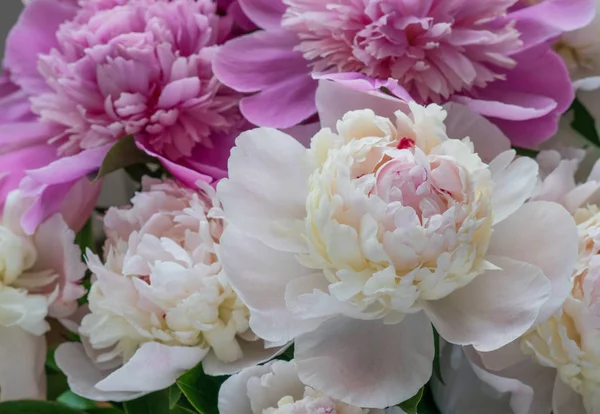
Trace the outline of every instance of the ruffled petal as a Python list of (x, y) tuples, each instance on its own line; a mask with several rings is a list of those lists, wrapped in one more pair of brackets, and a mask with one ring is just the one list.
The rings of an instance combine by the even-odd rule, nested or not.
[(262, 365), (249, 367), (227, 379), (221, 386), (219, 390), (218, 403), (218, 411), (222, 414), (249, 414), (253, 413), (250, 401), (247, 394), (247, 385), (249, 380), (254, 377), (258, 378), (270, 372), (271, 366), (275, 361)]
[(300, 379), (305, 383), (331, 397), (356, 406), (382, 408), (397, 404), (410, 398), (429, 380), (434, 353), (433, 332), (426, 316), (422, 313), (407, 316), (400, 324), (388, 325), (379, 320), (371, 321), (359, 320), (343, 317), (335, 317), (323, 323), (318, 329), (297, 338), (295, 345), (295, 361), (297, 365)]
[(252, 341), (246, 341), (241, 339), (237, 339), (239, 345), (242, 351), (243, 357), (231, 363), (225, 363), (221, 361), (216, 357), (215, 353), (211, 350), (202, 361), (202, 365), (205, 373), (212, 376), (225, 375), (231, 375), (241, 371), (246, 368), (268, 361), (284, 351), (287, 347), (276, 347), (266, 348), (264, 341), (260, 340)]
[(552, 285), (551, 295), (541, 309), (536, 323), (542, 322), (556, 312), (563, 304), (571, 290), (571, 277), (578, 261), (578, 245), (579, 241), (577, 227), (571, 214), (562, 206), (553, 202), (537, 201), (527, 203), (501, 223), (495, 226), (490, 243), (488, 254), (531, 264), (542, 270)]
[(536, 319), (540, 309), (551, 293), (550, 283), (541, 270), (533, 265), (501, 257), (488, 257), (487, 259), (500, 268), (485, 271), (464, 287), (454, 291), (443, 299), (428, 301), (424, 304), (424, 309), (441, 336), (449, 342), (459, 345), (472, 345), (479, 351), (490, 351), (500, 348), (519, 337), (528, 330)]
[(279, 29), (281, 25), (281, 19), (286, 9), (286, 6), (282, 0), (237, 0), (247, 17), (260, 27), (264, 29)]

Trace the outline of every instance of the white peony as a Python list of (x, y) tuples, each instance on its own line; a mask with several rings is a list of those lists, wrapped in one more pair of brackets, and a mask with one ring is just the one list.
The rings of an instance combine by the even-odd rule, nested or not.
[(287, 362), (279, 360), (275, 360), (264, 365), (247, 368), (226, 380), (222, 385), (219, 392), (219, 414), (404, 414), (403, 410), (397, 407), (384, 410), (374, 409), (364, 409), (343, 403), (324, 394), (302, 383), (298, 376), (297, 367), (294, 361)]
[(277, 350), (267, 350), (249, 328), (249, 313), (225, 279), (219, 257), (219, 241), (223, 228), (220, 206), (211, 187), (203, 183), (201, 189), (188, 189), (173, 181), (146, 178), (142, 181), (142, 190), (133, 197), (130, 208), (110, 208), (104, 218), (107, 240), (104, 250), (104, 264), (97, 256), (87, 252), (88, 266), (95, 276), (89, 295), (89, 313), (83, 317), (79, 330), (85, 345), (72, 343), (61, 346), (57, 352), (57, 362), (66, 373), (73, 391), (85, 397), (97, 400), (125, 400), (169, 386), (184, 372), (202, 360), (205, 371), (211, 374), (222, 374), (235, 372), (244, 366), (268, 359)]
[[(499, 348), (523, 334), (539, 318), (550, 316), (565, 299), (554, 295), (553, 285), (565, 285), (576, 258), (576, 227), (567, 211), (557, 203), (539, 202), (522, 205), (531, 195), (537, 183), (537, 164), (531, 159), (517, 158), (511, 149), (500, 154), (488, 164), (476, 154), (470, 138), (450, 139), (444, 123), (446, 111), (435, 105), (423, 107), (411, 103), (406, 113), (398, 111), (391, 118), (378, 116), (371, 110), (348, 111), (336, 125), (337, 133), (327, 127), (314, 136), (308, 150), (286, 134), (268, 128), (245, 132), (237, 140), (229, 161), (229, 179), (220, 182), (217, 190), (230, 224), (221, 238), (222, 262), (233, 287), (250, 309), (250, 326), (256, 334), (277, 346), (296, 338), (296, 362), (302, 382), (346, 403), (364, 407), (384, 408), (410, 398), (430, 378), (434, 347), (430, 321), (447, 341), (488, 351)], [(485, 120), (456, 105), (452, 109), (452, 125), (470, 126), (478, 141), (501, 133)], [(332, 118), (322, 108), (339, 89), (323, 84), (325, 91), (318, 94), (322, 120)], [(397, 101), (385, 100), (380, 105), (396, 105)]]

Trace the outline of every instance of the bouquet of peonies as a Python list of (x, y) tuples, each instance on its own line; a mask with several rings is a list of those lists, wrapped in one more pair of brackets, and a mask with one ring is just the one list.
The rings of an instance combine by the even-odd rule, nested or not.
[(7, 39), (0, 90), (0, 414), (600, 414), (600, 161), (600, 137), (595, 123), (600, 119), (600, 7), (588, 0), (29, 0)]

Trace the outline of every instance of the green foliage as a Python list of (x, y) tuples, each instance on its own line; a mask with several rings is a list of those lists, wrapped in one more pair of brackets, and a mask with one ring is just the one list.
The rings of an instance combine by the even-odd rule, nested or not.
[(12, 401), (8, 402), (0, 403), (0, 413), (5, 414), (86, 414), (85, 411), (70, 408), (59, 403), (55, 402), (29, 401)]
[(432, 326), (434, 338), (435, 353), (433, 363), (433, 373), (439, 381), (443, 384), (445, 384), (442, 377), (440, 361), (440, 338), (439, 334), (436, 329)]
[(152, 157), (148, 156), (145, 152), (137, 148), (135, 141), (133, 136), (129, 135), (117, 141), (108, 152), (104, 159), (95, 179), (95, 181), (113, 172), (123, 168), (138, 164), (143, 164), (156, 161)]
[(72, 391), (68, 390), (62, 394), (58, 397), (56, 401), (62, 404), (71, 408), (78, 409), (86, 410), (87, 409), (91, 409), (97, 407), (97, 404), (94, 402), (79, 396), (75, 394)]
[(169, 389), (166, 390), (158, 391), (144, 396), (134, 400), (125, 402), (124, 405), (124, 410), (126, 414), (167, 414), (170, 412), (169, 405)]
[(219, 414), (217, 405), (218, 401), (218, 394), (221, 384), (226, 380), (226, 376), (215, 377), (205, 374), (200, 363), (194, 368), (181, 377), (176, 383), (189, 402), (199, 414)]
[(421, 401), (424, 392), (424, 388), (421, 388), (416, 395), (405, 401), (397, 405), (408, 414), (418, 414), (418, 407)]
[(594, 119), (583, 105), (577, 100), (575, 100), (571, 107), (574, 116), (571, 125), (573, 129), (583, 136), (588, 141), (595, 146), (600, 147), (600, 138), (596, 127), (596, 123)]

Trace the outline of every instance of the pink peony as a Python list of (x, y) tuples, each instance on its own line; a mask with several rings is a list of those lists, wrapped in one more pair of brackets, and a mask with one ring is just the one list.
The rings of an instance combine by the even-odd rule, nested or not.
[(331, 2), (316, 0), (239, 0), (243, 10), (262, 30), (229, 42), (220, 50), (215, 61), (215, 72), (220, 80), (238, 91), (257, 94), (243, 98), (240, 109), (250, 122), (263, 126), (288, 127), (309, 117), (315, 112), (314, 95), (317, 86), (310, 73), (344, 73), (347, 79), (366, 77), (377, 80), (392, 78), (421, 104), (456, 101), (493, 120), (518, 145), (533, 146), (550, 137), (556, 131), (558, 116), (567, 109), (574, 97), (568, 73), (560, 57), (551, 50), (549, 41), (564, 32), (581, 27), (592, 18), (594, 5), (592, 0), (551, 0), (527, 6), (515, 4), (517, 0), (454, 1), (432, 0), (415, 2), (406, 0), (338, 0)]
[(47, 316), (62, 319), (73, 314), (77, 308), (77, 301), (86, 291), (79, 283), (86, 269), (82, 262), (80, 249), (74, 243), (75, 235), (67, 221), (73, 214), (56, 214), (41, 223), (33, 235), (27, 235), (20, 225), (20, 217), (32, 201), (15, 190), (8, 195), (0, 224), (0, 400), (6, 400), (45, 397), (45, 380), (44, 367), (46, 346), (44, 334), (51, 328), (46, 320)]
[[(27, 231), (31, 233), (41, 221), (56, 211), (56, 205), (79, 179), (96, 171), (112, 145), (125, 135), (133, 134), (139, 147), (157, 158), (177, 176), (185, 171), (184, 182), (193, 183), (198, 179), (211, 180), (206, 174), (216, 178), (223, 178), (226, 160), (234, 138), (244, 122), (238, 111), (238, 94), (219, 83), (212, 73), (211, 63), (218, 46), (228, 34), (231, 23), (217, 15), (216, 5), (210, 0), (137, 0), (125, 2), (120, 0), (93, 0), (81, 2), (79, 7), (71, 1), (36, 0), (29, 2), (9, 37), (4, 65), (9, 77), (0, 88), (6, 97), (0, 104), (16, 115), (9, 119), (0, 118), (0, 155), (9, 161), (0, 171), (6, 173), (7, 191), (18, 185), (29, 195), (38, 196), (38, 202), (22, 217)], [(34, 114), (30, 114), (27, 101), (30, 97)], [(183, 170), (180, 165), (191, 166), (192, 170)], [(18, 107), (11, 102), (18, 98)]]
[(221, 209), (213, 188), (205, 184), (191, 190), (172, 180), (156, 180), (145, 177), (142, 182), (142, 191), (136, 194), (127, 208), (110, 208), (104, 218), (106, 241), (103, 260), (88, 251), (87, 262), (95, 277), (88, 298), (90, 311), (83, 318), (79, 330), (84, 343), (63, 344), (56, 354), (57, 362), (67, 375), (72, 390), (78, 394), (94, 400), (127, 400), (169, 386), (184, 372), (202, 361), (205, 372), (214, 375), (230, 374), (248, 366), (270, 359), (279, 350), (275, 348), (266, 349), (249, 327), (249, 312), (228, 283), (220, 261), (220, 239), (224, 226)]

